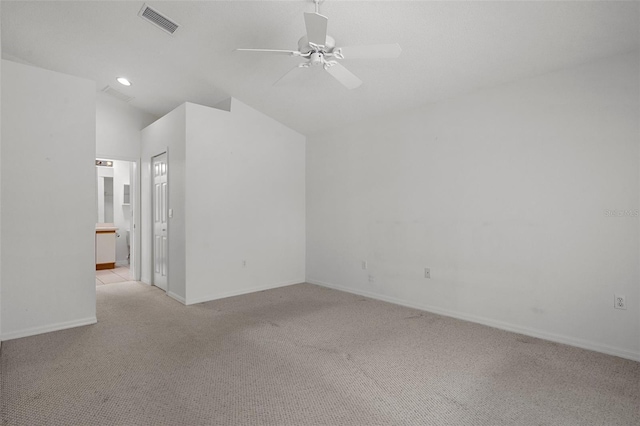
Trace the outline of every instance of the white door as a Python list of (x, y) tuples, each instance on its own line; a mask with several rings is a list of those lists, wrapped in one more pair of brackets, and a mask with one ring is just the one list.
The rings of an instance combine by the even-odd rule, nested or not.
[(154, 270), (153, 277), (153, 284), (158, 287), (166, 291), (168, 290), (167, 285), (168, 254), (167, 223), (168, 204), (167, 155), (164, 153), (153, 158), (152, 174), (153, 180), (153, 236), (154, 240), (153, 247)]

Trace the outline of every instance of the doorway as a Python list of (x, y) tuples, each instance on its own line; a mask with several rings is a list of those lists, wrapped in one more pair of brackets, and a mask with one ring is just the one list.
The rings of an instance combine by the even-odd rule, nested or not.
[[(138, 253), (137, 247), (138, 233), (138, 166), (137, 161), (113, 159), (109, 158), (97, 158), (96, 164), (96, 270), (96, 285), (139, 280)], [(98, 268), (98, 264), (105, 265), (105, 261), (108, 268), (102, 267)]]

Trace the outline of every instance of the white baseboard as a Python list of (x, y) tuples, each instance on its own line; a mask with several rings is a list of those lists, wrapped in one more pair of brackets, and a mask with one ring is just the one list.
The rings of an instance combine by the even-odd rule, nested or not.
[(177, 301), (181, 303), (186, 305), (186, 303), (185, 298), (182, 297), (170, 291), (166, 293), (167, 295), (168, 296)]
[(51, 332), (82, 326), (89, 325), (97, 323), (97, 319), (95, 316), (87, 318), (64, 322), (26, 329), (2, 334), (0, 338), (3, 341), (15, 339)]
[(203, 297), (197, 298), (187, 298), (186, 305), (190, 305), (209, 301), (251, 293), (292, 285), (303, 283), (305, 281), (294, 280), (296, 281), (284, 282), (280, 283), (248, 288), (235, 291), (228, 292), (209, 295)]
[(353, 289), (316, 280), (307, 280), (307, 282), (313, 284), (367, 297), (433, 313), (477, 323), (495, 328), (517, 333), (550, 341), (577, 347), (636, 361), (640, 361), (640, 352), (636, 352), (624, 349), (572, 337), (520, 326), (488, 318), (471, 315), (459, 312), (404, 300), (363, 290)]

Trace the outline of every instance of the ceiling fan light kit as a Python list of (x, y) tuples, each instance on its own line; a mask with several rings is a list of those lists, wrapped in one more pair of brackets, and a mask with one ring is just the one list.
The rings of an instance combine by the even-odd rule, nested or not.
[(397, 44), (387, 44), (358, 46), (336, 47), (336, 40), (327, 34), (328, 17), (319, 14), (319, 5), (323, 0), (312, 0), (315, 5), (315, 12), (304, 12), (306, 34), (298, 40), (298, 51), (286, 50), (262, 49), (235, 49), (239, 51), (286, 55), (307, 58), (306, 62), (301, 63), (289, 72), (293, 71), (299, 68), (322, 67), (339, 82), (349, 89), (355, 89), (361, 85), (362, 81), (341, 64), (337, 60), (352, 59), (369, 59), (396, 58), (401, 54), (401, 47)]

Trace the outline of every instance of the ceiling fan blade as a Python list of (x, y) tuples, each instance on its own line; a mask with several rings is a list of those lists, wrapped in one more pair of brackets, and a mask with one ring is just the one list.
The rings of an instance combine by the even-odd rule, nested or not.
[(354, 89), (358, 87), (362, 84), (362, 81), (338, 62), (334, 62), (333, 64), (325, 68), (332, 76), (342, 84), (349, 89)]
[(295, 56), (301, 56), (300, 52), (297, 51), (285, 50), (263, 49), (234, 49), (237, 51), (249, 52), (268, 53), (284, 55)]
[(274, 86), (291, 80), (304, 68), (306, 67), (299, 65), (290, 70), (277, 80), (273, 83)]
[(309, 13), (305, 12), (304, 16), (308, 42), (324, 46), (326, 42), (327, 32), (327, 26), (328, 18), (324, 16), (317, 13)]
[(343, 47), (339, 49), (345, 59), (368, 58), (374, 59), (383, 58), (396, 58), (401, 54), (402, 48), (397, 44), (382, 44), (378, 45), (351, 46)]

